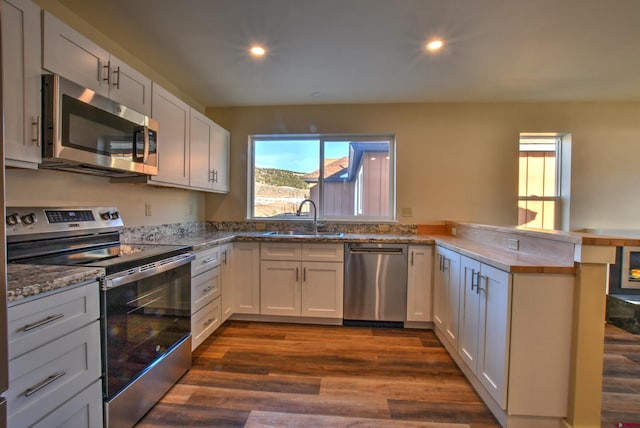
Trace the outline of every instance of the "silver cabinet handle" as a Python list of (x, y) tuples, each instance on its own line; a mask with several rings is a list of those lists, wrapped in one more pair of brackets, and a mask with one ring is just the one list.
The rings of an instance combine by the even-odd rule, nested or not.
[(223, 262), (226, 266), (227, 264), (227, 250), (224, 250), (223, 253)]
[(212, 262), (216, 260), (215, 256), (210, 258), (204, 259), (202, 262), (202, 264), (207, 264)]
[(448, 258), (443, 256), (443, 271), (449, 270), (450, 268), (451, 259)]
[(306, 268), (307, 267), (303, 268), (303, 282), (306, 282)]
[[(111, 75), (110, 71), (111, 67), (110, 65), (110, 61), (108, 61), (107, 64), (102, 66), (102, 76), (101, 80), (105, 82), (109, 85), (111, 81)], [(106, 77), (103, 76), (107, 75), (106, 76)]]
[[(475, 282), (476, 276), (476, 274), (475, 269), (472, 269), (471, 284), (471, 289), (472, 291), (479, 285)], [(478, 273), (479, 275), (479, 272)]]
[[(116, 70), (113, 71), (113, 75), (114, 75), (112, 86), (119, 90), (120, 88), (120, 66), (117, 66)], [(117, 76), (117, 81), (115, 77), (115, 76)]]
[(481, 278), (484, 278), (486, 282), (489, 279), (487, 278), (489, 277), (480, 275), (480, 272), (478, 272), (477, 290), (478, 295), (480, 292), (481, 291), (486, 291), (486, 287), (484, 288), (483, 289), (480, 285)]
[(64, 371), (53, 374), (37, 384), (31, 387), (26, 389), (23, 395), (26, 397), (28, 397), (32, 395), (54, 382), (59, 379), (66, 374)]
[(411, 251), (411, 256), (410, 263), (412, 267), (414, 264), (414, 251)]
[(210, 182), (214, 182), (214, 170), (210, 170), (209, 172), (209, 176), (208, 181)]
[(206, 287), (203, 291), (203, 293), (206, 293), (213, 289), (213, 286), (210, 286)]
[(52, 322), (61, 318), (64, 317), (64, 314), (55, 314), (57, 315), (52, 315), (34, 323), (26, 325), (17, 331), (22, 331), (26, 332), (37, 328)]
[(299, 268), (296, 267), (296, 282), (300, 281), (299, 280)]
[(215, 321), (215, 319), (208, 319), (204, 324), (205, 327), (209, 326), (209, 325)]
[(40, 119), (40, 115), (36, 116), (35, 121), (32, 121), (32, 126), (35, 128), (34, 137), (31, 138), (31, 141), (37, 145), (39, 147), (41, 144), (41, 132)]

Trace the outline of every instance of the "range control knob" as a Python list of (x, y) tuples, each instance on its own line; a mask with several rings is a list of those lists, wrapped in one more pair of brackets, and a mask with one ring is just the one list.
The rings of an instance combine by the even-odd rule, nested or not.
[(30, 214), (23, 215), (21, 218), (22, 222), (26, 225), (30, 225), (36, 222), (37, 220), (35, 213), (28, 213)]
[(21, 222), (19, 214), (15, 213), (6, 216), (6, 224), (10, 226), (14, 226), (20, 223)]
[(111, 213), (107, 212), (104, 212), (100, 214), (100, 217), (104, 220), (110, 220), (111, 218)]
[(119, 219), (120, 218), (119, 213), (118, 211), (113, 211), (115, 212), (110, 213), (110, 218), (113, 220)]

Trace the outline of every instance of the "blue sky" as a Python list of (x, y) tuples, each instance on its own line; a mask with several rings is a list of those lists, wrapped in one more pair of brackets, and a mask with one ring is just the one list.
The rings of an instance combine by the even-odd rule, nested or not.
[[(254, 142), (255, 162), (255, 166), (261, 168), (275, 168), (307, 173), (317, 170), (319, 166), (319, 140), (286, 140), (282, 141), (266, 140), (257, 140)], [(339, 158), (348, 155), (348, 142), (325, 142), (325, 158)]]

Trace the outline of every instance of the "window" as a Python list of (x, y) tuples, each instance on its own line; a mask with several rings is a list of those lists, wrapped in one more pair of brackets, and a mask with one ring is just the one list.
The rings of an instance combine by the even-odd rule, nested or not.
[[(317, 205), (318, 217), (327, 220), (341, 220), (376, 221), (393, 220), (395, 215), (395, 170), (394, 166), (395, 144), (394, 137), (389, 135), (301, 135), (289, 136), (278, 135), (274, 136), (252, 136), (250, 142), (250, 152), (248, 217), (252, 219), (298, 219), (296, 213), (302, 201), (309, 199)], [(301, 217), (313, 216), (312, 205), (307, 203), (302, 206)]]
[(542, 136), (520, 135), (519, 170), (519, 182), (518, 225), (542, 229), (557, 229), (559, 225), (560, 179), (560, 151), (562, 138), (555, 136)]

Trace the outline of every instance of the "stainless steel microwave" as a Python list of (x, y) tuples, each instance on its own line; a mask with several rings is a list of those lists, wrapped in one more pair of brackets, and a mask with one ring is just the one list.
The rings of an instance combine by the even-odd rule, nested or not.
[(59, 169), (111, 177), (127, 177), (143, 175), (158, 175), (158, 146), (157, 142), (158, 122), (151, 118), (57, 75), (46, 74), (42, 79), (43, 105), (43, 121), (42, 125), (43, 147), (41, 168)]

